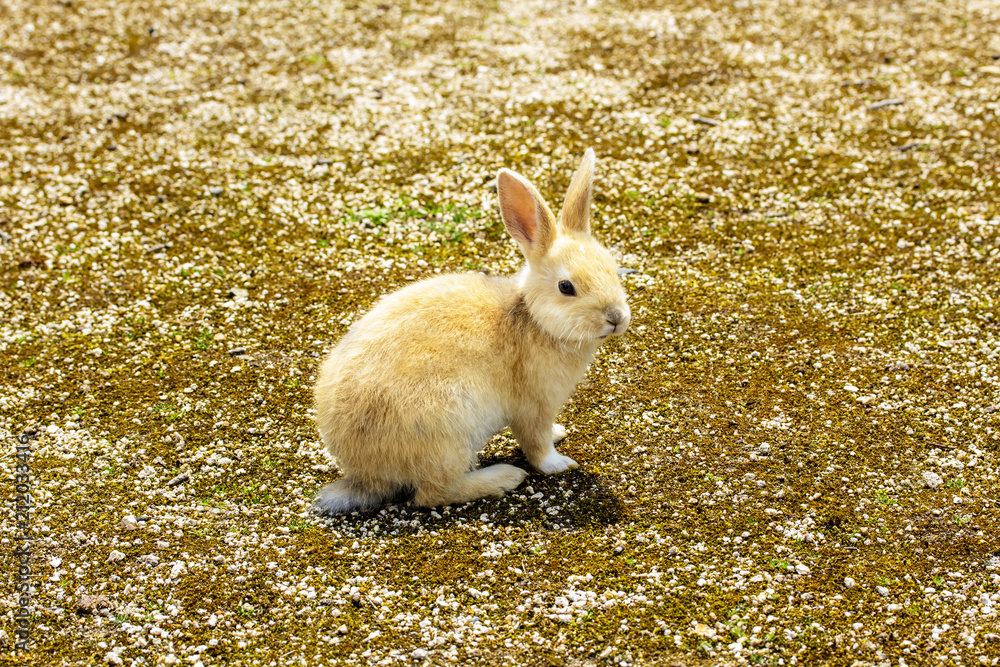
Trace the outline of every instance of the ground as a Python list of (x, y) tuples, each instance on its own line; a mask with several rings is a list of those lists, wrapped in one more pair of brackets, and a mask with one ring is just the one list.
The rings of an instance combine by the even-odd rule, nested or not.
[[(109, 2), (6, 0), (0, 13), (0, 461), (11, 501), (1, 509), (0, 664), (375, 664), (988, 665), (1000, 665), (1000, 416), (1000, 280), (1000, 6), (989, 0), (896, 3), (756, 0), (677, 2), (120, 1)], [(321, 519), (310, 513), (310, 495), (340, 473), (318, 445), (309, 394), (319, 358), (381, 294), (438, 272), (514, 273), (521, 258), (502, 228), (491, 181), (501, 166), (521, 171), (557, 206), (586, 147), (598, 153), (594, 229), (623, 265), (634, 318), (628, 335), (608, 343), (560, 417), (570, 433), (560, 448), (582, 468), (554, 478), (535, 473), (507, 497), (431, 511), (400, 503), (368, 515)], [(31, 648), (18, 653), (15, 537), (30, 536)], [(30, 519), (14, 513), (17, 437), (30, 441)], [(503, 433), (484, 450), (483, 461), (528, 464)]]

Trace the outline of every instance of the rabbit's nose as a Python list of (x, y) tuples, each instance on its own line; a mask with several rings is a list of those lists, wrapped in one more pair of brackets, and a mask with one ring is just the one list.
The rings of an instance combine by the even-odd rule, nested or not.
[(607, 309), (605, 315), (606, 321), (613, 326), (616, 327), (626, 318), (625, 314), (619, 309), (615, 307)]

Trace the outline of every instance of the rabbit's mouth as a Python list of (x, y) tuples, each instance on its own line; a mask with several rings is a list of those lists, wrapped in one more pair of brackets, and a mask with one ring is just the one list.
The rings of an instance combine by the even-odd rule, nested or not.
[(620, 327), (619, 325), (615, 325), (611, 330), (604, 334), (597, 336), (598, 340), (604, 340), (610, 337), (617, 336), (621, 335), (624, 331), (626, 327)]

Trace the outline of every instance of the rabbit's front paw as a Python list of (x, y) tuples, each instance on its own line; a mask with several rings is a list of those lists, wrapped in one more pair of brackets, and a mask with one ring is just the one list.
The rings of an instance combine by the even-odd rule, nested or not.
[(552, 439), (553, 443), (558, 443), (566, 437), (567, 433), (565, 427), (560, 424), (553, 424), (552, 431)]
[(554, 450), (549, 454), (536, 466), (539, 471), (546, 474), (555, 474), (564, 472), (571, 469), (577, 469), (579, 466), (577, 462), (571, 458), (561, 454)]

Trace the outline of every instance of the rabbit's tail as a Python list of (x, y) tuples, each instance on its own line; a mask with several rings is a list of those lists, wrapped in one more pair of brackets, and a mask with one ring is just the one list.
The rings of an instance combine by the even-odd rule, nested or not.
[(379, 506), (392, 496), (390, 492), (366, 486), (351, 478), (342, 478), (324, 486), (318, 491), (313, 502), (313, 510), (320, 514), (328, 515), (349, 513), (355, 511), (364, 511), (373, 509)]

